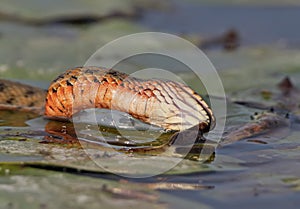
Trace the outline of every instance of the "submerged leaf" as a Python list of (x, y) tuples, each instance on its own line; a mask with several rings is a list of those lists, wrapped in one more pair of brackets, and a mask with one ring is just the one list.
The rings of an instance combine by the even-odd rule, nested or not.
[(99, 206), (106, 208), (133, 208), (143, 204), (143, 208), (165, 208), (165, 205), (158, 201), (158, 194), (151, 189), (146, 187), (142, 187), (138, 184), (125, 183), (111, 180), (107, 180), (100, 178), (94, 178), (64, 173), (11, 165), (11, 166), (0, 164), (0, 198), (1, 206), (16, 208), (76, 208), (99, 208)]

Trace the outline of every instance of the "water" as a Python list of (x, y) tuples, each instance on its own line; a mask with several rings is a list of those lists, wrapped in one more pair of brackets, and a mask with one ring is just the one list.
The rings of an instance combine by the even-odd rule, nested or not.
[[(286, 150), (285, 146), (296, 146), (289, 144), (294, 143), (298, 144), (299, 132), (295, 131), (289, 136), (281, 140), (270, 140), (268, 136), (257, 137), (263, 140), (269, 140), (269, 144), (263, 145), (247, 142), (240, 142), (225, 148), (216, 150), (216, 160), (226, 156), (231, 156), (242, 161), (237, 166), (244, 166), (245, 170), (236, 172), (232, 171), (201, 174), (197, 174), (186, 177), (176, 177), (182, 181), (203, 182), (214, 187), (214, 189), (196, 192), (178, 191), (168, 191), (175, 196), (193, 202), (197, 202), (213, 208), (231, 209), (236, 208), (297, 208), (300, 202), (298, 192), (295, 192), (290, 183), (285, 183), (285, 178), (293, 176), (299, 176), (298, 161), (293, 157), (296, 153), (291, 149)], [(278, 44), (291, 48), (299, 48), (300, 44), (298, 21), (300, 18), (300, 7), (279, 7), (233, 6), (203, 6), (197, 3), (192, 3), (188, 4), (183, 1), (173, 1), (175, 8), (169, 12), (149, 11), (145, 13), (143, 19), (139, 21), (140, 24), (150, 26), (153, 30), (158, 31), (179, 34), (186, 33), (197, 34), (207, 37), (213, 37), (223, 33), (229, 29), (233, 28), (238, 31), (241, 37), (241, 44), (244, 46)], [(235, 111), (235, 107), (228, 110), (229, 115)], [(247, 114), (242, 110), (238, 110), (240, 115)], [(228, 120), (231, 121), (240, 120), (237, 118)], [(176, 205), (171, 206), (176, 208)]]
[(223, 33), (229, 29), (234, 28), (239, 32), (242, 39), (242, 45), (267, 44), (279, 42), (294, 47), (300, 47), (300, 42), (298, 22), (300, 18), (300, 7), (277, 7), (267, 6), (263, 7), (249, 6), (204, 6), (199, 3), (186, 3), (183, 1), (174, 1), (174, 10), (161, 12), (157, 11), (146, 11), (142, 20), (138, 22), (142, 25), (150, 26), (153, 30), (178, 34), (183, 33), (190, 33), (197, 34), (208, 37), (218, 35)]

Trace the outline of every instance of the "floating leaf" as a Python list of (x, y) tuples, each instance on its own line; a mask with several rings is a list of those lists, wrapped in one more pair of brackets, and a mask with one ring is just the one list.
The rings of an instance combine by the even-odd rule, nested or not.
[(143, 205), (143, 208), (165, 208), (166, 205), (158, 201), (158, 194), (147, 187), (143, 187), (138, 184), (133, 184), (102, 179), (100, 178), (93, 178), (52, 171), (16, 166), (0, 165), (0, 203), (2, 207), (23, 208), (96, 208), (102, 207), (107, 208), (131, 208)]

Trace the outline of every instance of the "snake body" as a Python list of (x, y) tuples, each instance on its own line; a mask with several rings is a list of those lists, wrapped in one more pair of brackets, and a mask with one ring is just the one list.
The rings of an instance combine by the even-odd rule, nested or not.
[(0, 79), (0, 109), (11, 110), (18, 110), (34, 112), (39, 114), (43, 114), (43, 107), (45, 103), (46, 91), (42, 89), (35, 87), (7, 80)]
[[(161, 127), (167, 130), (181, 131), (196, 126), (203, 132), (207, 132), (214, 127), (215, 123), (214, 115), (209, 107), (202, 98), (189, 87), (181, 83), (156, 79), (145, 80), (132, 77), (126, 74), (111, 69), (107, 69), (96, 67), (80, 67), (71, 69), (60, 75), (52, 82), (48, 89), (45, 100), (45, 92), (38, 89), (34, 89), (35, 94), (31, 103), (24, 98), (25, 103), (21, 103), (21, 97), (18, 104), (7, 104), (7, 97), (12, 97), (14, 101), (18, 98), (17, 93), (13, 94), (9, 92), (18, 92), (22, 97), (26, 97), (26, 92), (30, 87), (23, 85), (15, 87), (2, 88), (0, 84), (0, 101), (3, 105), (1, 107), (17, 107), (26, 106), (38, 111), (44, 109), (44, 114), (47, 118), (54, 119), (69, 119), (75, 114), (85, 109), (92, 108), (103, 108), (116, 110), (128, 113), (141, 121)], [(3, 85), (10, 85), (8, 83)]]

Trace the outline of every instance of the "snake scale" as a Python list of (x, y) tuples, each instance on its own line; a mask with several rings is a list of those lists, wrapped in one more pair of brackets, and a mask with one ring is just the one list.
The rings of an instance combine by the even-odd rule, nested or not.
[(92, 108), (105, 108), (125, 112), (146, 123), (158, 126), (167, 130), (181, 131), (192, 127), (197, 126), (201, 132), (206, 133), (215, 126), (215, 118), (210, 108), (202, 98), (188, 86), (178, 82), (155, 79), (145, 80), (136, 78), (115, 70), (96, 67), (78, 67), (69, 70), (58, 76), (49, 86), (48, 91), (27, 85), (5, 80), (0, 80), (0, 109), (16, 109), (36, 112), (41, 115), (44, 114), (45, 118), (60, 120), (71, 119), (73, 115), (85, 109)]

